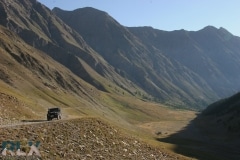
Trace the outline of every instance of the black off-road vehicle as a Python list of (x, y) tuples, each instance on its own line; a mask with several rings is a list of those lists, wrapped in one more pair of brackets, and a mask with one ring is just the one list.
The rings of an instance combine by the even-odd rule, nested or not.
[(62, 117), (61, 113), (61, 109), (59, 108), (49, 108), (48, 110), (47, 117), (48, 122), (49, 121), (55, 118), (59, 119), (57, 120), (61, 119), (61, 115)]

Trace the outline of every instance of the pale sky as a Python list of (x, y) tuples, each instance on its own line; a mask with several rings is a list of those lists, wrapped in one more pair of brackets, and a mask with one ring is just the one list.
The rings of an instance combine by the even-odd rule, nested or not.
[(190, 31), (196, 31), (201, 29), (209, 25), (217, 27), (217, 28), (222, 27), (226, 29), (233, 34), (240, 37), (240, 0), (37, 0), (46, 6), (51, 9), (55, 7), (58, 7), (64, 10), (72, 10), (85, 7), (92, 7), (106, 12), (121, 24), (128, 27), (143, 26), (151, 26), (154, 28), (162, 30), (169, 31), (184, 29)]

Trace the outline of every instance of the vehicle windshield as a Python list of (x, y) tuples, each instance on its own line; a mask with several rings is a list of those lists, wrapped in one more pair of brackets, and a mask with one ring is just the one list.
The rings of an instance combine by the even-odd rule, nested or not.
[(52, 108), (48, 110), (50, 111), (48, 112), (57, 112), (61, 110), (58, 108)]

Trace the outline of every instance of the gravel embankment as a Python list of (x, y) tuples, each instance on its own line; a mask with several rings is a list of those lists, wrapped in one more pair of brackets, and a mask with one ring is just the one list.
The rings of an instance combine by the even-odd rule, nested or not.
[(132, 137), (126, 135), (121, 132), (110, 125), (98, 119), (94, 118), (80, 118), (82, 119), (65, 120), (42, 123), (24, 125), (20, 125), (9, 127), (0, 128), (0, 142), (8, 141), (13, 142), (19, 141), (21, 145), (21, 150), (27, 153), (29, 152), (28, 140), (34, 142), (40, 141), (40, 144), (38, 148), (41, 155), (41, 159), (52, 159), (50, 160), (59, 159), (80, 159), (84, 160), (91, 159), (108, 159), (113, 160), (117, 159), (156, 160), (169, 160), (178, 159), (178, 158), (163, 152), (158, 148), (153, 147)]

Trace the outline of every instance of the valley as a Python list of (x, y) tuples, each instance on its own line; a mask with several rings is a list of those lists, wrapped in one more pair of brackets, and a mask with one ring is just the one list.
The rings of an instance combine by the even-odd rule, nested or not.
[[(136, 118), (127, 119), (127, 115), (124, 119), (116, 121), (115, 117), (110, 118), (105, 115), (90, 114), (84, 115), (81, 114), (78, 109), (68, 108), (63, 108), (62, 112), (63, 116), (63, 120), (46, 121), (46, 112), (38, 113), (37, 116), (27, 117), (17, 119), (15, 118), (6, 118), (13, 121), (8, 121), (1, 125), (0, 129), (1, 141), (21, 141), (22, 147), (24, 152), (29, 152), (27, 141), (39, 142), (41, 143), (38, 148), (43, 159), (64, 159), (67, 157), (72, 159), (76, 158), (83, 159), (89, 159), (93, 158), (104, 159), (120, 158), (127, 159), (137, 159), (141, 158), (152, 159), (162, 159), (171, 160), (175, 159), (188, 160), (188, 157), (174, 153), (173, 146), (166, 143), (158, 143), (153, 137), (160, 137), (156, 135), (155, 130), (164, 132), (164, 135), (159, 136), (168, 136), (176, 132), (189, 121), (194, 114), (194, 112), (174, 110), (159, 106), (158, 104), (144, 103), (151, 108), (149, 113), (146, 109), (144, 113), (150, 116), (158, 115), (158, 117), (154, 117), (154, 120), (159, 122), (152, 122), (148, 119), (141, 122), (140, 119), (136, 120)], [(182, 118), (188, 113), (188, 117)], [(150, 126), (152, 128), (146, 128), (146, 126)], [(161, 125), (165, 123), (165, 127)], [(167, 120), (170, 123), (166, 123)]]
[[(122, 25), (105, 12), (89, 7), (68, 11), (57, 8), (51, 10), (36, 0), (1, 0), (0, 6), (0, 143), (5, 142), (9, 145), (14, 145), (16, 141), (22, 144), (24, 153), (29, 153), (29, 146), (28, 141), (37, 141), (41, 143), (39, 150), (43, 159), (118, 159), (189, 160), (238, 160), (240, 156), (238, 149), (240, 140), (239, 97), (240, 81), (240, 38), (232, 34), (222, 27), (207, 26), (198, 31), (177, 30), (173, 31), (164, 31), (148, 27), (127, 27)], [(47, 109), (54, 107), (61, 108), (63, 115), (61, 120), (46, 121)]]

